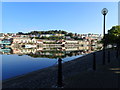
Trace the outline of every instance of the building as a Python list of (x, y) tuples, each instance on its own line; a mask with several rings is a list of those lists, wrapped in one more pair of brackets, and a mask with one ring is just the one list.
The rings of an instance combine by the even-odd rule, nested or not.
[(38, 45), (39, 44), (43, 44), (43, 40), (37, 40)]
[(40, 37), (47, 37), (54, 36), (54, 34), (41, 34)]
[(5, 45), (10, 45), (11, 43), (12, 42), (8, 39), (2, 39), (4, 40), (0, 40), (0, 44)]
[(4, 37), (4, 33), (0, 33), (0, 39), (3, 39)]
[(72, 38), (69, 36), (65, 36), (66, 39), (69, 40)]
[(59, 36), (57, 37), (65, 36), (65, 34), (54, 34), (54, 36)]
[(31, 44), (29, 43), (33, 44), (31, 43), (38, 44), (43, 44), (43, 40), (41, 40), (33, 38), (34, 39), (26, 38), (14, 38), (13, 40), (13, 44), (16, 43), (20, 44), (21, 43), (28, 43)]

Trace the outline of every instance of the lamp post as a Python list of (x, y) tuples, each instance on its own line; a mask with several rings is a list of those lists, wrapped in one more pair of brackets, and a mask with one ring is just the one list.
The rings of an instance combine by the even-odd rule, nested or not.
[(105, 8), (103, 8), (101, 12), (102, 13), (104, 17), (103, 30), (103, 36), (104, 34), (103, 41), (104, 41), (103, 46), (103, 66), (105, 63), (105, 44), (106, 46), (105, 39), (105, 17), (108, 12), (109, 11)]

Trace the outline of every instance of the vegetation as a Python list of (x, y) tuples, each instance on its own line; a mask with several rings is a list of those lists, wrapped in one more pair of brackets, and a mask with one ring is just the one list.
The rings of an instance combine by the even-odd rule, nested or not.
[[(67, 53), (63, 51), (59, 51), (55, 50), (56, 51), (42, 51), (42, 54), (41, 52), (37, 52), (34, 54), (30, 53), (32, 54), (26, 54), (29, 56), (36, 58), (41, 58), (39, 57), (45, 58), (49, 58), (53, 59), (53, 58), (57, 59), (58, 58), (66, 58), (64, 57), (70, 56), (70, 57), (74, 55), (79, 55), (79, 52), (81, 51), (72, 51), (69, 53)], [(45, 54), (48, 53), (50, 54)]]
[(17, 35), (32, 35), (45, 34), (67, 34), (67, 32), (62, 30), (50, 30), (48, 31), (32, 31), (27, 33), (19, 32), (18, 31)]
[(102, 41), (107, 43), (105, 44), (117, 44), (120, 48), (120, 25), (116, 26), (113, 26), (109, 31), (108, 29), (108, 34), (105, 35), (105, 40)]
[[(38, 35), (38, 36), (33, 38), (37, 39), (42, 39), (53, 40), (66, 39), (65, 36), (70, 36), (70, 38), (72, 38), (76, 40), (79, 40), (79, 38), (75, 37), (73, 37), (73, 33), (69, 33), (65, 31), (61, 30), (51, 30), (47, 31), (32, 31), (27, 33), (19, 32), (18, 31), (17, 35)], [(44, 36), (40, 37), (41, 34), (51, 34), (53, 35), (48, 37)], [(64, 34), (64, 36), (54, 36), (54, 34)], [(33, 37), (30, 38), (32, 39)], [(76, 34), (77, 36), (77, 33)]]
[(56, 40), (63, 39), (63, 36), (52, 36), (48, 37), (42, 36), (44, 37), (40, 37), (39, 39), (43, 39), (52, 40)]
[[(50, 30), (48, 31), (33, 31), (26, 33), (18, 32), (17, 35), (30, 35), (31, 39), (33, 38), (37, 39), (41, 39), (54, 40), (66, 39), (66, 40), (70, 39), (77, 40), (83, 40), (86, 38), (82, 38), (76, 33), (67, 32), (62, 30)], [(91, 35), (90, 32), (89, 35)], [(59, 35), (57, 34), (62, 34), (60, 35)], [(65, 35), (61, 35), (63, 34)], [(50, 35), (47, 35), (48, 34)]]

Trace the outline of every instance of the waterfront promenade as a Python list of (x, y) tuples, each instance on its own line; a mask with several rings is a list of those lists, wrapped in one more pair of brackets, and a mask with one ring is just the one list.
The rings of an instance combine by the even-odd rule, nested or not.
[[(120, 67), (120, 56), (116, 56), (116, 50), (113, 50), (109, 49), (111, 50), (106, 50), (106, 60), (104, 66), (103, 64), (102, 53), (103, 55), (102, 51), (96, 52), (95, 61), (94, 60), (93, 53), (89, 54), (71, 61), (63, 63), (62, 66), (63, 84), (63, 88), (117, 88), (119, 87), (118, 83), (119, 85)], [(57, 88), (57, 79), (58, 81), (57, 74), (58, 76), (57, 72), (58, 68), (57, 65), (55, 66), (50, 67), (40, 70), (30, 73), (20, 76), (3, 81), (3, 89), (6, 88)], [(108, 51), (110, 51), (110, 60), (108, 60)]]

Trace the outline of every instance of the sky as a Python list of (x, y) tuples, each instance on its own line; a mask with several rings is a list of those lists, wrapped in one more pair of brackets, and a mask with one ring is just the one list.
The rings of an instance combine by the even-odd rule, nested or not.
[(116, 2), (3, 2), (2, 5), (2, 32), (5, 33), (11, 33), (24, 32), (24, 33), (32, 31), (37, 31), (56, 30), (64, 30), (68, 32), (83, 34), (84, 33), (93, 33), (102, 34), (103, 32), (103, 14), (102, 16), (101, 11), (103, 8), (107, 8), (108, 9), (108, 13), (106, 16), (106, 32), (113, 26), (118, 25), (118, 3)]
[(118, 25), (120, 25), (120, 1), (118, 4)]

